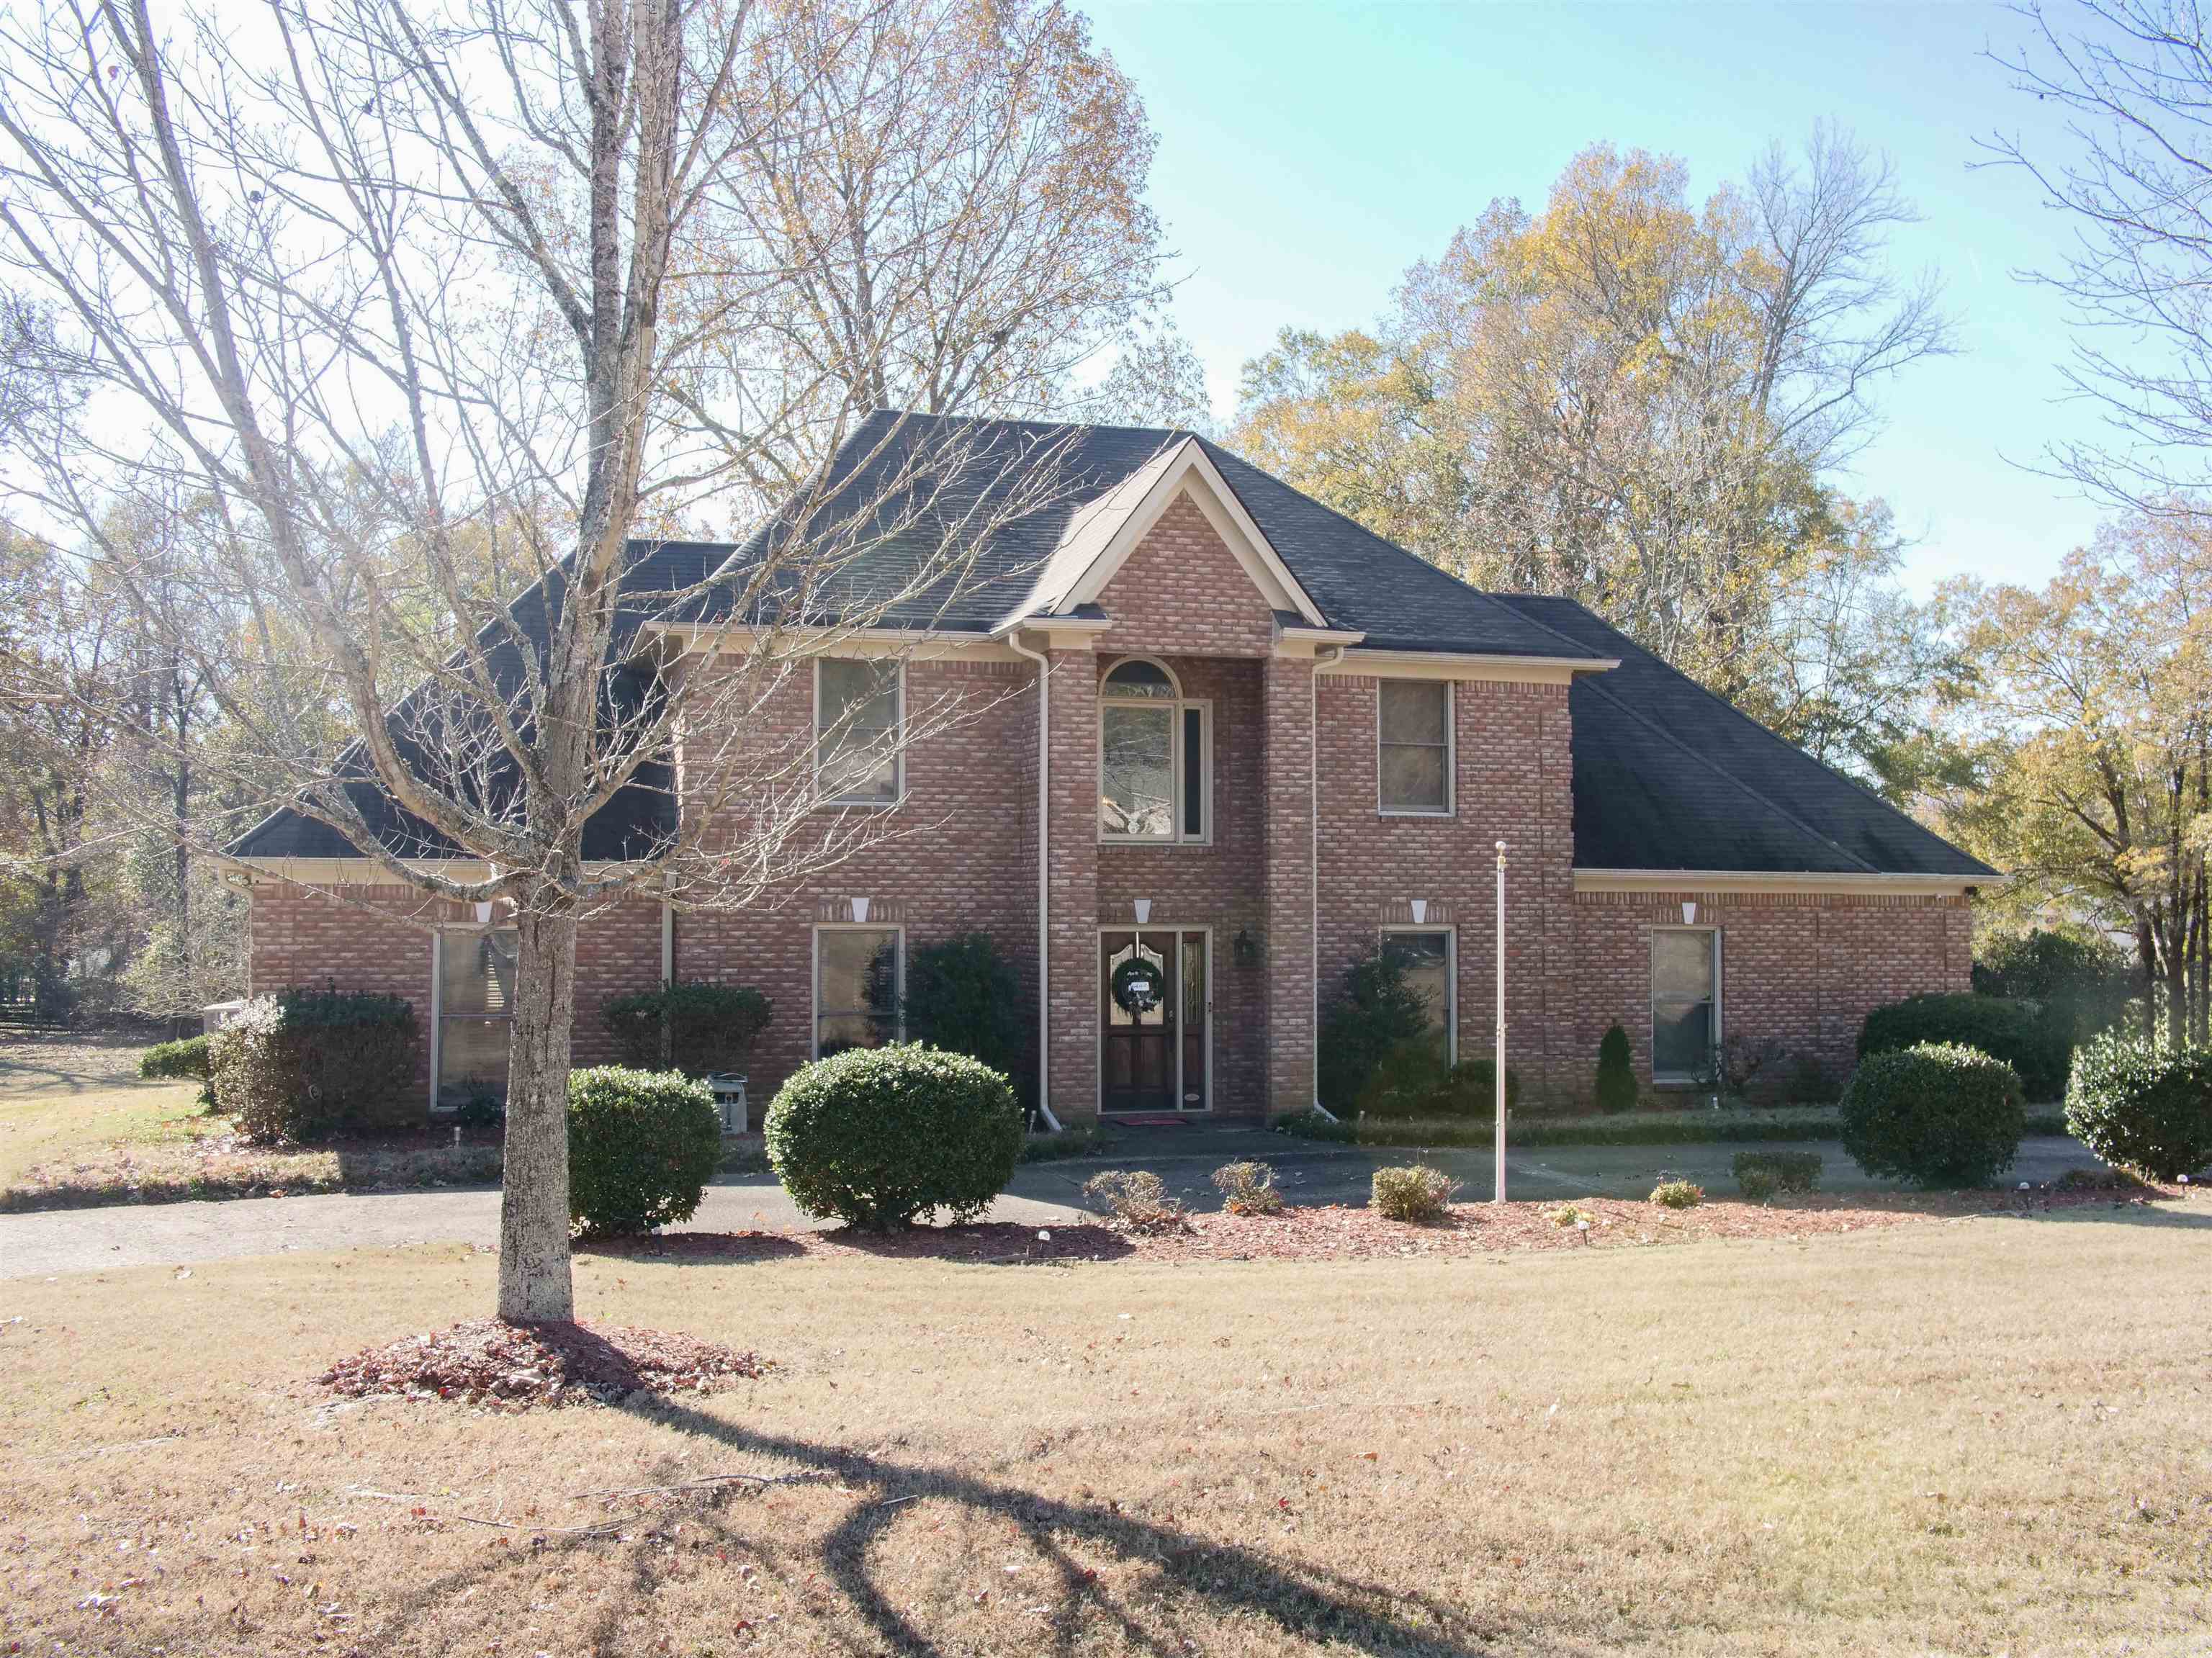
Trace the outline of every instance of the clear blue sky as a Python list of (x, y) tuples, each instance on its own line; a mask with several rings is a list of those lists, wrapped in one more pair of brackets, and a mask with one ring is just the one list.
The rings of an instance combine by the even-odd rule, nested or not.
[(1435, 252), (1493, 197), (1516, 196), (1533, 209), (1574, 152), (1599, 139), (1681, 156), (1698, 197), (1736, 177), (1769, 139), (1796, 140), (1825, 115), (1891, 155), (1926, 222), (1899, 234), (1894, 257), (1904, 269), (1938, 268), (1961, 329), (1962, 355), (1909, 370), (1884, 394), (1888, 425), (1844, 482), (1856, 493), (1888, 498), (1913, 540), (1907, 583), (1918, 592), (1951, 574), (2038, 581), (2092, 531), (2100, 512), (2069, 487), (2025, 471), (2053, 437), (2094, 434), (2094, 415), (2061, 399), (2065, 323), (2054, 296), (2014, 280), (2016, 269), (2053, 264), (2070, 233), (2017, 172), (1973, 167), (1976, 138), (1997, 129), (2057, 137), (2045, 108), (2011, 90), (1983, 48), (2018, 40), (2022, 21), (1996, 5), (1499, 5), (1091, 3), (1096, 39), (1135, 80), (1160, 138), (1151, 197), (1180, 256), (1176, 321), (1205, 363), (1218, 413), (1231, 410), (1239, 367), (1286, 325), (1330, 331), (1370, 323), (1407, 265)]

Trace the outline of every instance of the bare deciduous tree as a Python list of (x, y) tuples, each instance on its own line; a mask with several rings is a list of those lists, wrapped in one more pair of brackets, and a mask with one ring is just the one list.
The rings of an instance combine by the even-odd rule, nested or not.
[(2016, 51), (1995, 55), (2021, 91), (2065, 112), (2064, 137), (2031, 143), (2015, 136), (1995, 135), (1984, 145), (2002, 162), (2023, 167), (2079, 232), (2063, 263), (2031, 276), (2064, 296), (2074, 325), (2067, 383), (2101, 412), (2112, 438), (2057, 444), (2049, 456), (2053, 468), (2106, 500), (2148, 514), (2200, 513), (2212, 479), (2212, 143), (2204, 116), (2212, 97), (2212, 47), (2199, 7), (2185, 0), (2081, 0), (2053, 16), (2039, 3), (2015, 7), (2028, 37)]
[[(565, 1110), (580, 917), (645, 884), (700, 905), (744, 903), (894, 829), (885, 814), (819, 812), (814, 733), (782, 734), (761, 712), (821, 647), (893, 617), (910, 625), (964, 590), (994, 526), (1052, 489), (1052, 467), (977, 445), (893, 446), (853, 477), (815, 477), (743, 557), (725, 567), (670, 537), (719, 491), (757, 486), (750, 458), (805, 424), (823, 446), (854, 428), (855, 402), (810, 374), (729, 395), (728, 363), (775, 361), (815, 319), (796, 251), (763, 238), (751, 171), (765, 152), (800, 178), (836, 171), (823, 101), (896, 9), (797, 28), (792, 10), (735, 0), (453, 4), (397, 0), (270, 5), (253, 28), (187, 15), (165, 37), (143, 0), (57, 0), (0, 26), (0, 254), (79, 340), (101, 414), (37, 451), (39, 510), (76, 527), (142, 619), (179, 601), (107, 528), (113, 503), (182, 493), (207, 502), (210, 534), (191, 599), (233, 618), (226, 650), (191, 659), (234, 741), (236, 774), (336, 829), (388, 876), (441, 899), (509, 907), (518, 932), (498, 1311), (517, 1321), (571, 1315)], [(586, 858), (586, 827), (613, 803), (660, 799), (623, 846)], [(913, 255), (981, 284), (1018, 249), (980, 246)], [(974, 220), (921, 218), (903, 235), (981, 234)], [(904, 742), (963, 712), (908, 708)], [(824, 499), (858, 489), (872, 499), (821, 529)], [(1028, 484), (1020, 499), (982, 484), (1018, 460)], [(680, 741), (686, 782), (680, 813), (669, 800)]]
[(792, 0), (742, 68), (739, 95), (752, 104), (787, 106), (786, 118), (753, 124), (708, 192), (756, 264), (775, 274), (765, 327), (723, 333), (709, 386), (733, 393), (747, 416), (729, 446), (762, 489), (779, 495), (810, 474), (848, 406), (1036, 417), (1069, 405), (1074, 372), (1113, 345), (1141, 346), (1133, 331), (1164, 300), (1160, 226), (1142, 197), (1155, 143), (1134, 88), (1089, 41), (1086, 20), (1056, 0)]

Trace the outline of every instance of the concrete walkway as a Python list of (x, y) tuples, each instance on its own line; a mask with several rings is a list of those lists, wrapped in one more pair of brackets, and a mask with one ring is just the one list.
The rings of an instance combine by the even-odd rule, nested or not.
[[(281, 1254), (446, 1242), (489, 1245), (496, 1242), (499, 1193), (490, 1188), (143, 1205), (0, 1216), (0, 1279)], [(1444, 1168), (1462, 1181), (1463, 1199), (1488, 1198), (1492, 1160), (1487, 1149), (1424, 1152), (1401, 1148), (1355, 1148), (1300, 1140), (1257, 1129), (1127, 1131), (1101, 1157), (1023, 1167), (988, 1218), (1046, 1227), (1083, 1218), (1082, 1184), (1102, 1168), (1150, 1168), (1194, 1210), (1218, 1207), (1209, 1175), (1223, 1163), (1254, 1158), (1271, 1163), (1291, 1202), (1364, 1204), (1374, 1168), (1419, 1160)], [(1694, 1179), (1717, 1196), (1734, 1190), (1729, 1163), (1744, 1145), (1541, 1148), (1509, 1155), (1508, 1196), (1540, 1199), (1583, 1195), (1643, 1196), (1662, 1178)], [(789, 1230), (809, 1224), (772, 1180), (715, 1184), (686, 1230)], [(2028, 1139), (2008, 1179), (2045, 1182), (2073, 1166), (2096, 1166), (2096, 1158), (2069, 1137)], [(1881, 1189), (1893, 1183), (1869, 1180), (1832, 1144), (1771, 1147), (1821, 1151), (1824, 1190)]]

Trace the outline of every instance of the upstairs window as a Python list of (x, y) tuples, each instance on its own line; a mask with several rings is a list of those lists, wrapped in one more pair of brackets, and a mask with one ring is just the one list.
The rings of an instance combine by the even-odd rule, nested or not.
[(1380, 680), (1378, 701), (1379, 808), (1383, 813), (1441, 816), (1451, 813), (1452, 731), (1452, 684), (1447, 680)]
[(1177, 681), (1164, 665), (1146, 659), (1129, 659), (1109, 671), (1100, 689), (1100, 836), (1108, 841), (1153, 842), (1204, 842), (1211, 838), (1210, 815), (1211, 741), (1209, 705), (1183, 698)]
[(902, 781), (902, 665), (896, 659), (822, 658), (816, 664), (816, 762), (818, 797), (825, 805), (893, 805), (900, 797)]

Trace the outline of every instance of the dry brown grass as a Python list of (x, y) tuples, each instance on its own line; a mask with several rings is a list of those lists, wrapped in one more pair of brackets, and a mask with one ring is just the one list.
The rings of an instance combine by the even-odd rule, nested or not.
[[(2212, 1254), (2205, 1215), (2169, 1206), (1936, 1222), (1821, 1240), (1346, 1263), (985, 1266), (858, 1254), (723, 1263), (586, 1256), (579, 1269), (586, 1316), (690, 1331), (776, 1359), (770, 1376), (693, 1404), (496, 1416), (424, 1403), (336, 1404), (302, 1380), (345, 1351), (481, 1313), (491, 1298), (492, 1259), (455, 1248), (247, 1261), (4, 1285), (0, 1314), (0, 1649), (257, 1654), (996, 1654), (2110, 1652), (2201, 1650), (2212, 1527), (2203, 1299)], [(745, 1481), (611, 1498), (726, 1473)]]
[(0, 1044), (0, 1212), (133, 1202), (400, 1189), (497, 1181), (501, 1168), (500, 1148), (484, 1134), (456, 1147), (442, 1131), (321, 1146), (256, 1146), (240, 1141), (228, 1118), (204, 1110), (196, 1081), (143, 1081), (137, 1076), (143, 1041), (58, 1033), (35, 1036), (17, 1035)]
[(137, 1069), (144, 1045), (139, 1039), (10, 1030), (0, 1042), (0, 1194), (19, 1187), (37, 1168), (58, 1168), (117, 1149), (153, 1149), (188, 1141), (221, 1124), (200, 1111), (196, 1082), (139, 1080)]

